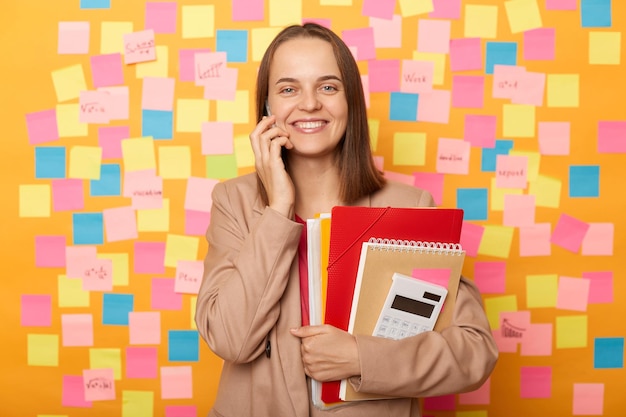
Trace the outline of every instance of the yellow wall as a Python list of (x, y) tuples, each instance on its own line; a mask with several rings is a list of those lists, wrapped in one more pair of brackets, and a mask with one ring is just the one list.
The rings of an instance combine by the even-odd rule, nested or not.
[[(200, 260), (207, 246), (201, 235), (185, 233), (185, 201), (188, 178), (203, 179), (216, 162), (202, 154), (200, 126), (202, 121), (234, 121), (235, 157), (226, 158), (225, 172), (240, 174), (252, 171), (247, 135), (253, 126), (254, 79), (266, 30), (309, 18), (329, 18), (335, 32), (368, 27), (370, 19), (363, 14), (364, 6), (391, 4), (401, 26), (401, 46), (375, 48), (376, 60), (421, 60), (418, 28), (434, 21), (449, 22), (451, 39), (480, 37), (483, 69), (453, 72), (449, 54), (439, 55), (443, 63), (433, 88), (452, 92), (454, 75), (484, 76), (484, 104), (476, 108), (449, 106), (449, 123), (390, 120), (390, 92), (370, 92), (370, 118), (377, 129), (375, 154), (384, 161), (384, 170), (412, 183), (412, 173), (437, 173), (439, 138), (464, 139), (466, 115), (495, 116), (497, 138), (512, 141), (511, 155), (523, 155), (535, 163), (528, 168), (528, 183), (518, 189), (503, 189), (494, 184), (496, 173), (481, 169), (482, 147), (471, 146), (467, 173), (443, 173), (442, 206), (462, 206), (456, 195), (466, 189), (487, 189), (489, 200), (486, 219), (468, 219), (466, 226), (484, 232), (477, 247), (465, 235), (469, 255), (464, 273), (475, 279), (475, 264), (489, 262), (504, 263), (506, 272), (501, 291), (483, 291), (487, 311), (497, 334), (501, 334), (501, 312), (519, 312), (510, 319), (525, 331), (543, 323), (552, 337), (548, 353), (527, 357), (520, 346), (503, 353), (483, 399), (454, 396), (452, 410), (426, 410), (427, 415), (469, 417), (533, 415), (566, 416), (584, 414), (615, 416), (623, 412), (625, 284), (618, 261), (625, 258), (623, 173), (626, 132), (618, 132), (613, 153), (599, 152), (598, 122), (625, 122), (622, 100), (626, 93), (621, 37), (625, 27), (626, 6), (620, 0), (573, 0), (574, 10), (552, 10), (550, 0), (460, 0), (460, 18), (434, 18), (428, 14), (436, 6), (458, 4), (453, 0), (344, 1), (265, 0), (263, 21), (233, 21), (230, 1), (177, 1), (176, 34), (156, 34), (156, 45), (170, 57), (160, 73), (148, 64), (123, 64), (123, 84), (130, 89), (129, 117), (107, 125), (129, 127), (130, 138), (142, 138), (142, 74), (175, 79), (173, 140), (148, 141), (148, 149), (155, 149), (157, 173), (163, 177), (163, 196), (169, 200), (170, 214), (162, 224), (140, 212), (138, 237), (111, 242), (108, 236), (96, 248), (99, 257), (115, 258), (112, 294), (133, 296), (133, 312), (159, 312), (160, 342), (131, 344), (129, 325), (103, 324), (103, 291), (93, 290), (82, 294), (82, 306), (68, 307), (66, 303), (81, 303), (81, 294), (71, 296), (58, 284), (70, 285), (65, 266), (37, 267), (35, 240), (44, 236), (64, 236), (68, 247), (73, 247), (73, 213), (97, 213), (131, 205), (128, 197), (91, 197), (89, 178), (101, 163), (131, 166), (129, 159), (97, 159), (99, 124), (69, 126), (67, 121), (60, 121), (61, 138), (36, 144), (30, 142), (25, 116), (57, 108), (57, 118), (69, 104), (79, 104), (76, 94), (55, 91), (54, 74), (77, 65), (83, 70), (87, 90), (95, 90), (90, 58), (120, 47), (120, 40), (102, 35), (109, 22), (125, 22), (132, 32), (144, 30), (146, 1), (112, 1), (111, 9), (85, 10), (75, 2), (5, 2), (0, 19), (0, 44), (5, 55), (0, 66), (4, 134), (0, 182), (4, 204), (0, 205), (3, 278), (3, 335), (0, 415), (5, 416), (166, 416), (166, 406), (194, 406), (198, 415), (205, 415), (214, 399), (221, 361), (199, 342), (199, 361), (169, 361), (169, 331), (192, 331), (193, 294), (170, 294), (181, 303), (170, 311), (151, 304), (153, 278), (174, 279), (177, 259)], [(179, 78), (179, 50), (216, 47), (216, 29), (249, 30), (247, 62), (227, 64), (238, 71), (238, 101), (203, 100), (203, 89)], [(512, 106), (511, 98), (493, 98), (493, 75), (485, 73), (486, 44), (492, 41), (517, 43), (517, 64), (529, 72), (546, 75), (546, 86), (541, 105)], [(55, 180), (35, 177), (36, 148), (57, 147), (66, 148), (66, 178), (78, 178), (84, 193), (83, 209), (56, 211), (49, 194)], [(506, 194), (535, 195), (535, 205), (526, 210), (551, 233), (563, 234), (573, 250), (564, 249), (564, 243), (546, 243), (550, 255), (520, 256), (520, 227), (510, 225), (525, 215), (502, 211)], [(84, 369), (115, 368), (114, 399), (93, 402), (87, 407), (66, 406), (72, 387), (62, 383), (82, 377)], [(88, 22), (91, 30), (87, 54), (57, 54), (59, 22)], [(158, 273), (135, 273), (133, 267), (135, 242), (167, 243), (167, 265)], [(524, 30), (553, 27), (556, 35), (554, 60), (525, 60)], [(547, 155), (539, 148), (539, 125), (544, 122), (569, 122), (569, 151), (562, 155)], [(597, 196), (570, 196), (570, 167), (598, 169)], [(152, 348), (154, 377), (132, 378), (127, 374), (127, 348)], [(71, 334), (62, 328), (62, 321), (80, 314), (93, 320), (93, 345), (69, 346)], [(593, 271), (612, 274), (612, 297), (598, 299), (598, 281), (591, 279), (592, 303), (585, 302), (586, 276)], [(173, 381), (168, 372), (188, 371), (192, 373), (192, 398), (162, 398), (182, 396), (162, 386)], [(179, 120), (178, 110), (185, 99), (198, 99), (209, 107), (194, 120)], [(583, 12), (602, 17), (602, 4), (607, 4), (613, 14), (609, 27), (583, 27)], [(191, 155), (188, 167), (176, 160), (173, 171), (160, 152), (175, 145)], [(198, 27), (206, 34), (193, 34), (191, 19), (200, 15), (188, 6), (209, 5), (209, 18)], [(581, 248), (575, 229), (561, 224), (570, 218), (600, 235), (594, 240), (589, 232)], [(45, 300), (40, 314), (23, 316), (23, 300)], [(522, 386), (521, 375), (542, 369), (548, 374)], [(587, 403), (581, 393), (586, 383), (601, 391)], [(526, 387), (548, 386), (537, 398), (526, 398)], [(94, 161), (76, 154), (83, 146), (96, 153)], [(595, 185), (585, 176), (572, 180), (575, 194), (581, 183)], [(403, 146), (394, 133), (412, 133)], [(359, 64), (365, 75), (372, 64), (360, 59)], [(516, 110), (527, 111), (532, 117), (526, 120)], [(575, 81), (561, 86), (562, 76)], [(593, 248), (600, 246), (602, 255), (593, 255)], [(525, 313), (529, 323), (516, 322)], [(567, 294), (567, 283), (578, 289)]]

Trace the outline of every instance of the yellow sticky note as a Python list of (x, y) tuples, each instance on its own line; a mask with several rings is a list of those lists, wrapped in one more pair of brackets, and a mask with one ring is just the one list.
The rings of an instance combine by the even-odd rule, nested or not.
[(470, 5), (465, 5), (464, 30), (464, 37), (469, 38), (479, 38), (492, 39), (497, 37), (498, 11), (498, 6), (482, 5)]
[(127, 286), (129, 283), (129, 257), (128, 253), (100, 253), (96, 255), (98, 259), (107, 259), (111, 260), (112, 264), (112, 278), (114, 286)]
[(478, 250), (478, 254), (483, 255), (508, 259), (514, 234), (514, 227), (493, 225), (485, 225), (482, 238)]
[[(204, 99), (178, 99), (176, 103), (176, 132), (201, 132), (202, 124), (209, 120), (209, 101)], [(245, 109), (240, 109), (241, 112), (247, 113), (247, 106)]]
[(512, 33), (518, 33), (542, 27), (542, 21), (537, 0), (509, 0), (504, 3), (510, 27)]
[(503, 188), (497, 187), (497, 179), (492, 177), (491, 181), (489, 193), (490, 201), (490, 210), (495, 211), (504, 211), (504, 201), (506, 195), (519, 195), (523, 194), (523, 190), (519, 189), (507, 188)]
[(434, 11), (434, 6), (432, 0), (399, 0), (400, 9), (402, 17), (406, 17), (424, 14)]
[(206, 162), (206, 177), (213, 179), (224, 179), (233, 178), (238, 175), (237, 162), (236, 154), (230, 154), (228, 155), (207, 155), (205, 160)]
[(51, 189), (49, 184), (24, 184), (19, 186), (19, 217), (50, 217), (51, 209)]
[(84, 72), (82, 65), (77, 64), (68, 67), (53, 71), (52, 72), (52, 79), (58, 102), (61, 102), (79, 98), (81, 91), (87, 90)]
[(162, 202), (162, 207), (157, 209), (143, 209), (137, 210), (137, 230), (140, 232), (168, 232), (170, 225), (170, 206), (169, 199), (164, 198)]
[(438, 53), (429, 53), (413, 51), (413, 60), (420, 61), (433, 62), (434, 66), (433, 77), (433, 85), (443, 85), (444, 83), (445, 72), (446, 64), (446, 54)]
[(236, 124), (247, 124), (250, 120), (250, 109), (249, 90), (238, 90), (235, 94), (235, 100), (231, 101), (217, 101), (217, 121), (232, 122)]
[(198, 255), (199, 241), (197, 237), (178, 235), (172, 234), (168, 234), (166, 239), (165, 258), (164, 265), (168, 267), (177, 267), (177, 262), (180, 260), (197, 260)]
[(156, 60), (134, 64), (136, 67), (136, 78), (141, 79), (147, 77), (168, 78), (169, 60), (169, 51), (167, 45), (157, 45), (155, 48)]
[(579, 107), (579, 74), (547, 74), (547, 107)]
[(69, 278), (65, 275), (59, 275), (57, 279), (58, 299), (58, 305), (60, 308), (69, 307), (90, 307), (90, 292), (82, 288), (82, 279)]
[(621, 62), (621, 32), (601, 32), (593, 31), (589, 33), (589, 64), (596, 65), (619, 65)]
[(52, 334), (27, 334), (27, 364), (30, 366), (42, 366), (57, 367), (59, 364), (59, 336)]
[(159, 164), (158, 175), (165, 179), (186, 179), (190, 177), (191, 173), (191, 154), (189, 146), (162, 146), (158, 148)]
[(376, 151), (377, 149), (379, 136), (380, 124), (380, 120), (374, 119), (368, 119), (368, 123), (370, 135), (370, 142), (372, 150), (372, 151)]
[(403, 165), (422, 166), (425, 164), (426, 142), (426, 133), (418, 132), (396, 132), (393, 137), (393, 165)]
[(354, 3), (351, 2), (354, 0), (320, 0), (320, 5), (323, 6), (350, 6)]
[(197, 296), (190, 296), (190, 311), (189, 309), (190, 317), (190, 329), (195, 330), (197, 330), (197, 326), (195, 320), (195, 316), (197, 301)]
[(203, 38), (211, 38), (215, 36), (215, 5), (186, 5), (182, 7), (182, 39)]
[(303, 18), (302, 11), (302, 0), (269, 0), (269, 26), (276, 27), (282, 27), (294, 24), (300, 24)]
[(122, 390), (122, 417), (154, 417), (154, 393), (150, 391), (136, 391)]
[(76, 102), (71, 104), (58, 104), (56, 107), (56, 114), (59, 137), (63, 138), (66, 137), (84, 137), (88, 135), (88, 124), (80, 122), (79, 119), (80, 105)]
[(251, 29), (252, 60), (256, 62), (260, 62), (267, 48), (276, 35), (280, 32), (282, 28), (278, 27), (275, 28), (271, 27), (266, 28), (255, 28)]
[(121, 142), (124, 166), (126, 172), (152, 169), (156, 169), (156, 160), (154, 148), (154, 142), (152, 137), (142, 137), (140, 138), (133, 138), (123, 139)]
[(527, 308), (552, 308), (556, 307), (558, 288), (558, 275), (554, 274), (545, 274), (541, 275), (530, 275), (526, 276), (526, 304)]
[(585, 315), (577, 315), (575, 316), (564, 316), (556, 317), (555, 325), (556, 335), (556, 348), (582, 348), (587, 347), (588, 321), (588, 317)]
[(526, 157), (528, 162), (527, 167), (527, 181), (534, 181), (538, 178), (541, 158), (541, 154), (538, 152), (525, 151), (521, 151), (511, 150), (509, 153), (510, 156), (521, 156)]
[(529, 188), (528, 195), (535, 195), (535, 203), (536, 207), (559, 208), (561, 198), (562, 182), (560, 179), (539, 175), (538, 174), (537, 180), (529, 182)]
[(100, 179), (102, 155), (102, 148), (97, 146), (74, 146), (70, 149), (69, 156), (69, 178), (83, 179), (96, 180)]
[(491, 297), (484, 299), (485, 311), (492, 330), (496, 330), (500, 328), (500, 312), (518, 312), (517, 299), (515, 295), (507, 295), (505, 296)]
[(528, 137), (530, 138), (535, 137), (535, 107), (530, 105), (510, 104), (503, 104), (503, 135), (506, 137)]
[(113, 369), (114, 379), (119, 381), (121, 378), (121, 353), (120, 349), (114, 348), (89, 348), (89, 369)]
[(107, 54), (118, 53), (123, 54), (125, 53), (124, 40), (124, 35), (128, 34), (133, 32), (133, 22), (127, 21), (114, 22), (112, 21), (106, 21), (101, 23), (100, 48), (100, 54)]
[(234, 137), (234, 151), (238, 168), (246, 167), (250, 167), (254, 166), (255, 162), (254, 154), (251, 146), (249, 137), (246, 135), (239, 135)]

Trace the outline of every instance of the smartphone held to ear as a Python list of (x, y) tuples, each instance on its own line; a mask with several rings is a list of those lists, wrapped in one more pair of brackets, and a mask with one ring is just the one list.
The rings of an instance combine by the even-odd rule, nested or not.
[(268, 100), (266, 100), (265, 103), (265, 111), (267, 116), (271, 116), (271, 113)]

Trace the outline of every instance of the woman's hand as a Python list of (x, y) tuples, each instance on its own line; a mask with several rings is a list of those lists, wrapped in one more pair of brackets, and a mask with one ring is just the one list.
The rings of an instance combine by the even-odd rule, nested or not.
[(338, 380), (360, 375), (359, 353), (355, 337), (347, 332), (330, 325), (320, 325), (318, 326), (305, 326), (291, 330), (292, 335), (301, 338), (301, 352), (305, 373), (310, 377), (321, 382)]
[(281, 150), (283, 146), (288, 149), (294, 148), (287, 132), (275, 125), (276, 116), (269, 116), (262, 119), (250, 135), (250, 139), (255, 159), (255, 167), (267, 193), (270, 207), (289, 218), (293, 217), (295, 198), (295, 189), (293, 183), (286, 170), (281, 155)]

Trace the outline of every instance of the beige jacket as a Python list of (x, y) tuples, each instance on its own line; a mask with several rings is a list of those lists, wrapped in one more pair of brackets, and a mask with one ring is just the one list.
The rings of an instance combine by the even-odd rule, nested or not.
[[(249, 174), (215, 185), (210, 226), (207, 232), (209, 248), (204, 262), (205, 271), (197, 302), (196, 321), (200, 334), (214, 352), (224, 360), (217, 398), (209, 416), (240, 417), (303, 417), (307, 416), (420, 417), (419, 397), (437, 396), (477, 389), (488, 377), (495, 365), (498, 353), (476, 287), (465, 279), (461, 280), (452, 326), (439, 333), (429, 332), (398, 341), (368, 336), (357, 336), (361, 368), (360, 384), (354, 386), (356, 390), (404, 398), (388, 400), (356, 402), (327, 411), (318, 410), (311, 403), (300, 354), (300, 340), (290, 334), (289, 329), (301, 325), (299, 278), (297, 255), (302, 226), (263, 205), (258, 195), (256, 174)], [(409, 207), (434, 205), (432, 197), (428, 192), (391, 181), (382, 190), (360, 200), (354, 205)]]

